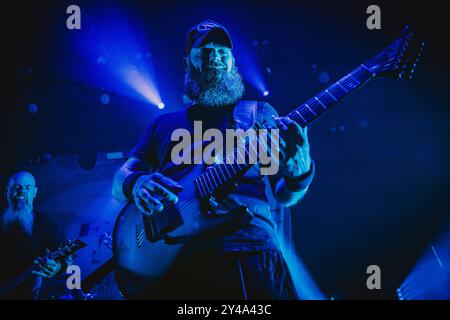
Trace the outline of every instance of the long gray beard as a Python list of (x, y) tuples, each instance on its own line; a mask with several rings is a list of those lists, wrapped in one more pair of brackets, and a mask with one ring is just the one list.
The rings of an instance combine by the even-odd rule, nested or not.
[(12, 206), (8, 206), (5, 211), (3, 215), (3, 227), (5, 231), (9, 231), (15, 225), (19, 225), (30, 237), (32, 234), (33, 227), (34, 221), (34, 217), (33, 210), (27, 207), (19, 209), (14, 209)]
[(235, 66), (232, 71), (228, 72), (224, 70), (208, 69), (203, 72), (199, 72), (192, 68), (191, 71), (186, 72), (184, 80), (184, 85), (185, 93), (189, 98), (195, 102), (208, 107), (219, 107), (232, 105), (239, 101), (242, 97), (245, 89), (242, 80), (242, 79)]

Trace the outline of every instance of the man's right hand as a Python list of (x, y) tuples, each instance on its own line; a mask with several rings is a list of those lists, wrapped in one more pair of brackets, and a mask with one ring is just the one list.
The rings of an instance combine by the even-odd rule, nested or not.
[(178, 200), (177, 194), (184, 188), (173, 180), (159, 173), (153, 173), (148, 175), (144, 175), (138, 178), (133, 188), (132, 194), (134, 202), (141, 212), (148, 214), (153, 214), (155, 210), (160, 211), (164, 210), (163, 199), (164, 199), (171, 203), (175, 204)]

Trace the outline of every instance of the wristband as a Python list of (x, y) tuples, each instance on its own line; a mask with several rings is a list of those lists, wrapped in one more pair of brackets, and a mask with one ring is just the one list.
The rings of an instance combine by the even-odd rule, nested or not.
[(290, 191), (294, 192), (298, 192), (305, 189), (306, 188), (310, 185), (314, 177), (315, 171), (315, 164), (313, 160), (311, 160), (310, 170), (306, 173), (294, 179), (292, 178), (284, 177), (286, 186)]
[(133, 197), (132, 194), (133, 189), (136, 182), (138, 178), (148, 173), (144, 171), (137, 171), (128, 175), (125, 179), (122, 185), (122, 191), (126, 198), (131, 201)]

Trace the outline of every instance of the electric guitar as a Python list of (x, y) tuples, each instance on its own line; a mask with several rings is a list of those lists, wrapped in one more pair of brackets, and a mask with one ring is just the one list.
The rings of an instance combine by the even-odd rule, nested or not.
[[(195, 166), (189, 175), (178, 181), (185, 188), (178, 195), (179, 200), (176, 205), (165, 204), (164, 210), (150, 216), (142, 214), (134, 204), (130, 202), (122, 209), (115, 223), (113, 238), (117, 283), (123, 295), (128, 298), (145, 298), (142, 291), (151, 292), (157, 282), (176, 262), (184, 252), (187, 242), (194, 240), (207, 241), (209, 236), (242, 228), (251, 218), (251, 214), (243, 208), (222, 215), (206, 214), (203, 209), (203, 203), (208, 201), (222, 186), (239, 178), (250, 168), (250, 164), (222, 163), (212, 165), (205, 171), (201, 171), (201, 166)], [(302, 127), (309, 125), (339, 102), (373, 79), (384, 77), (399, 79), (411, 79), (415, 67), (423, 50), (424, 44), (406, 27), (402, 34), (385, 50), (364, 63), (287, 115), (291, 119), (295, 121)]]
[[(71, 240), (64, 243), (59, 246), (58, 249), (43, 256), (44, 259), (63, 260), (79, 250), (85, 247), (87, 243), (85, 243), (80, 240), (76, 239), (77, 240)], [(32, 275), (32, 271), (36, 270), (34, 265), (28, 268), (17, 276), (10, 280), (0, 286), (0, 299), (5, 297), (13, 290), (23, 283)]]

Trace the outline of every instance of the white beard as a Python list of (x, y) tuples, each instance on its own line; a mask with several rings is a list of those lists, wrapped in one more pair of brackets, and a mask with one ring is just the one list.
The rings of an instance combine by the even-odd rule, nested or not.
[(11, 206), (8, 206), (5, 211), (3, 215), (3, 227), (6, 232), (16, 223), (31, 237), (34, 223), (34, 217), (33, 210), (28, 207), (25, 207), (21, 209), (15, 209)]
[(207, 107), (221, 107), (235, 104), (238, 101), (242, 98), (245, 90), (241, 77), (236, 67), (235, 66), (231, 72), (227, 72), (223, 70), (216, 70), (212, 69), (203, 72), (199, 72), (194, 69), (185, 73), (184, 86), (186, 95), (192, 100)]

